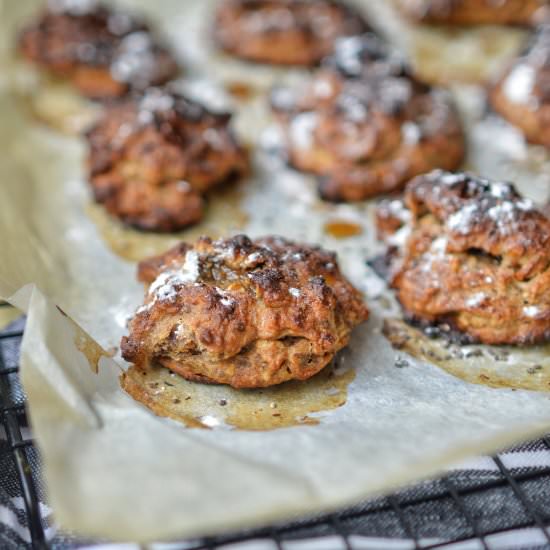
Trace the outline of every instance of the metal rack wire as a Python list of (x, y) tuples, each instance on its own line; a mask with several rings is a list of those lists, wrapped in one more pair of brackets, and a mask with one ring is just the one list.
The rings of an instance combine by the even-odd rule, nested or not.
[[(531, 489), (542, 484), (550, 490), (550, 467), (528, 468), (518, 471), (507, 468), (501, 457), (496, 456), (492, 459), (497, 468), (489, 478), (476, 481), (462, 479), (460, 472), (450, 473), (437, 480), (404, 489), (390, 496), (369, 501), (335, 514), (325, 515), (267, 528), (207, 538), (185, 543), (185, 550), (213, 550), (222, 546), (260, 539), (271, 542), (273, 549), (284, 550), (289, 542), (309, 538), (331, 536), (337, 549), (354, 550), (356, 536), (393, 537), (413, 540), (414, 548), (423, 550), (444, 548), (463, 541), (476, 541), (478, 549), (492, 550), (491, 536), (522, 528), (535, 528), (541, 533), (544, 541), (538, 548), (550, 547), (550, 499), (534, 499)], [(6, 360), (5, 347), (19, 345), (23, 331), (15, 330), (0, 332), (0, 427), (4, 429), (6, 442), (1, 452), (11, 455), (24, 501), (32, 548), (41, 550), (51, 548), (45, 534), (46, 519), (42, 517), (38, 491), (34, 477), (39, 475), (29, 458), (29, 453), (34, 451), (32, 439), (24, 437), (28, 427), (25, 412), (25, 405), (18, 379), (18, 364)], [(518, 508), (514, 520), (502, 525), (497, 511), (491, 511), (491, 505), (497, 493), (501, 499), (504, 493), (508, 505)], [(418, 511), (430, 506), (429, 521), (417, 522)], [(550, 457), (550, 438), (545, 437), (541, 444)], [(384, 517), (383, 527), (377, 527), (376, 517)], [(445, 534), (452, 522), (454, 535)], [(422, 485), (422, 491), (416, 490)]]

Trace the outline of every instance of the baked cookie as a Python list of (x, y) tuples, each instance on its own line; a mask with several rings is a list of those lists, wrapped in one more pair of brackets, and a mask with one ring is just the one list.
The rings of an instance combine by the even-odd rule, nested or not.
[(176, 76), (179, 68), (171, 53), (153, 36), (145, 23), (123, 12), (113, 11), (95, 0), (50, 0), (46, 11), (35, 21), (20, 32), (18, 48), (22, 56), (54, 76), (69, 80), (85, 97), (102, 100), (120, 97), (130, 90), (143, 89), (151, 85), (163, 84)]
[(227, 0), (220, 3), (215, 19), (214, 38), (220, 48), (230, 54), (251, 61), (283, 65), (314, 66), (332, 51), (335, 40), (339, 37), (359, 34), (367, 30), (368, 26), (360, 15), (345, 4), (332, 0)]
[(203, 213), (203, 196), (208, 190), (244, 174), (248, 167), (247, 153), (237, 142), (229, 126), (231, 115), (226, 113), (214, 113), (197, 103), (167, 89), (151, 88), (142, 96), (133, 97), (109, 106), (100, 120), (86, 135), (89, 146), (89, 179), (96, 201), (104, 205), (108, 212), (130, 225), (146, 230), (166, 232), (174, 231), (199, 221)]
[(138, 310), (129, 324), (130, 335), (121, 341), (122, 356), (139, 369), (147, 369), (155, 363), (166, 367), (188, 379), (201, 382), (227, 384), (237, 388), (266, 387), (294, 379), (305, 380), (320, 371), (349, 340), (351, 330), (368, 318), (368, 311), (360, 294), (340, 273), (334, 254), (317, 247), (296, 244), (279, 237), (268, 237), (252, 241), (243, 234), (226, 240), (213, 241), (203, 237), (193, 245), (182, 243), (163, 255), (139, 263), (138, 278), (148, 286), (144, 305)]
[(550, 24), (540, 26), (525, 52), (510, 68), (490, 92), (490, 101), (493, 109), (512, 124), (520, 129), (529, 143), (542, 144), (550, 149)]
[(493, 24), (502, 25), (529, 25), (548, 16), (549, 6), (548, 0), (399, 0), (399, 6), (406, 15), (417, 21), (430, 24), (467, 25)]
[(550, 219), (534, 208), (530, 201), (521, 198), (511, 184), (487, 181), (469, 174), (453, 174), (438, 170), (416, 178), (406, 186), (404, 198), (404, 217), (396, 202), (382, 204), (378, 212), (378, 225), (381, 235), (389, 244), (390, 281), (408, 318), (426, 326), (441, 326), (462, 332), (465, 341), (489, 344), (533, 344), (550, 339)]
[(358, 201), (400, 189), (410, 178), (435, 168), (455, 169), (461, 164), (464, 154), (464, 139), (459, 118), (449, 97), (444, 91), (432, 88), (414, 79), (401, 56), (373, 34), (368, 33), (359, 37), (344, 38), (337, 41), (335, 53), (302, 89), (277, 88), (273, 91), (271, 103), (284, 135), (289, 163), (297, 169), (320, 177), (320, 194), (324, 199), (336, 201)]

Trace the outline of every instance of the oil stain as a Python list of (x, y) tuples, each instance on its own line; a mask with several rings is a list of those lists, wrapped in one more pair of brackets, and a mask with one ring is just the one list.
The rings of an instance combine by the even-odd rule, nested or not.
[(96, 121), (102, 110), (100, 105), (80, 96), (70, 84), (58, 78), (53, 77), (22, 62), (17, 62), (12, 69), (18, 84), (15, 91), (20, 104), (26, 113), (32, 118), (38, 122), (63, 133), (74, 136), (79, 135)]
[(234, 98), (240, 101), (248, 101), (255, 95), (256, 91), (250, 84), (244, 82), (234, 81), (228, 83), (225, 87), (229, 94)]
[(183, 240), (194, 241), (200, 236), (204, 235), (214, 238), (220, 237), (244, 227), (248, 220), (247, 214), (242, 210), (241, 206), (243, 195), (243, 183), (230, 185), (224, 188), (212, 192), (209, 196), (204, 218), (200, 223), (180, 232), (164, 234), (141, 231), (128, 226), (108, 214), (102, 206), (94, 203), (88, 204), (87, 213), (97, 227), (103, 239), (114, 253), (127, 260), (136, 261), (162, 253)]
[(116, 351), (112, 352), (107, 352), (96, 342), (81, 328), (77, 324), (73, 322), (76, 333), (74, 339), (75, 345), (80, 352), (84, 354), (87, 359), (91, 369), (97, 375), (99, 371), (99, 363), (102, 357), (112, 357)]
[(355, 377), (354, 369), (342, 370), (331, 365), (307, 381), (293, 381), (269, 388), (238, 390), (224, 385), (207, 385), (188, 381), (163, 367), (154, 367), (146, 372), (130, 367), (121, 377), (121, 385), (126, 392), (149, 408), (157, 415), (172, 418), (191, 428), (211, 429), (222, 426), (244, 430), (263, 431), (286, 427), (319, 424), (319, 418), (309, 416), (313, 413), (337, 409), (347, 402), (347, 388)]
[(395, 348), (404, 351), (414, 357), (436, 365), (452, 375), (465, 381), (495, 388), (509, 388), (539, 391), (550, 391), (550, 344), (537, 346), (519, 347), (513, 346), (457, 345), (444, 338), (432, 339), (419, 330), (398, 319), (388, 319), (384, 321), (383, 333)]
[(510, 60), (517, 54), (526, 35), (522, 30), (516, 29), (482, 26), (478, 28), (457, 28), (453, 27), (420, 25), (412, 31), (412, 63), (421, 78), (431, 83), (446, 85), (451, 81), (474, 83), (483, 83)]
[(343, 239), (357, 236), (363, 233), (363, 227), (359, 224), (339, 219), (335, 219), (327, 222), (324, 226), (324, 232), (328, 235), (337, 239)]

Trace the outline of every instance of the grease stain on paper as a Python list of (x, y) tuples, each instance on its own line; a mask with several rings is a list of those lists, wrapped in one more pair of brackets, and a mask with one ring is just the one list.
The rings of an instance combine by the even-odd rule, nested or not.
[(326, 222), (324, 226), (324, 232), (328, 235), (337, 239), (344, 239), (357, 236), (363, 234), (363, 229), (362, 225), (342, 219), (333, 219)]
[(241, 206), (244, 197), (243, 184), (230, 184), (226, 187), (214, 191), (209, 195), (204, 217), (201, 222), (186, 229), (175, 233), (158, 233), (141, 231), (124, 224), (110, 215), (100, 204), (90, 203), (85, 211), (95, 224), (102, 238), (113, 252), (124, 259), (131, 261), (140, 261), (146, 258), (162, 253), (182, 241), (194, 241), (199, 237), (204, 235), (214, 238), (223, 237), (244, 227), (248, 220), (248, 216)]
[(73, 323), (76, 333), (74, 339), (75, 346), (86, 358), (92, 371), (97, 375), (99, 371), (99, 363), (102, 357), (112, 358), (115, 352), (109, 352), (105, 350), (82, 329), (75, 323)]
[(242, 102), (250, 100), (257, 92), (253, 86), (248, 83), (239, 81), (233, 81), (226, 84), (225, 87), (227, 91), (231, 96), (237, 100)]
[(411, 31), (411, 45), (412, 63), (419, 75), (429, 83), (447, 85), (452, 81), (483, 84), (486, 80), (499, 74), (509, 61), (515, 57), (520, 50), (526, 34), (523, 30), (486, 25), (474, 28), (419, 25)]
[(252, 389), (236, 389), (223, 385), (209, 385), (188, 381), (163, 367), (154, 367), (146, 371), (140, 371), (132, 366), (121, 376), (121, 384), (124, 390), (158, 415), (168, 417), (180, 422), (191, 428), (211, 429), (218, 427), (230, 427), (243, 430), (264, 431), (287, 427), (319, 424), (320, 419), (311, 414), (339, 408), (347, 402), (347, 387), (355, 379), (355, 369), (344, 370), (330, 365), (307, 381), (292, 381), (268, 388)]
[(383, 333), (395, 349), (404, 351), (416, 358), (438, 366), (450, 374), (467, 382), (498, 388), (508, 388), (538, 391), (550, 391), (550, 344), (524, 347), (512, 346), (465, 345), (455, 344), (444, 338), (430, 338), (423, 332), (399, 319), (385, 319)]
[(22, 107), (35, 121), (68, 135), (77, 136), (91, 126), (98, 118), (102, 110), (100, 105), (89, 100), (78, 94), (75, 88), (62, 79), (54, 77), (23, 62), (18, 62), (11, 68), (14, 78), (16, 94)]

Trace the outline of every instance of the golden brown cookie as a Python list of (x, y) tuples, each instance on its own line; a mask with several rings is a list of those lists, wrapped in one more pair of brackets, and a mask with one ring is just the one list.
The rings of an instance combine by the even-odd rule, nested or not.
[(247, 153), (237, 142), (229, 126), (231, 115), (224, 113), (215, 113), (177, 93), (158, 88), (151, 88), (142, 96), (134, 97), (108, 107), (101, 119), (86, 135), (89, 146), (89, 178), (96, 201), (104, 205), (108, 212), (130, 225), (146, 230), (168, 232), (177, 230), (199, 221), (203, 213), (203, 195), (209, 190), (245, 173), (248, 167)]
[(77, 2), (70, 0), (50, 0), (47, 10), (36, 20), (20, 32), (18, 48), (23, 57), (55, 76), (67, 79), (86, 97), (104, 100), (122, 96), (130, 90), (143, 89), (151, 85), (163, 84), (176, 76), (179, 70), (177, 63), (170, 52), (152, 34), (145, 23), (121, 11), (113, 11), (95, 0), (84, 0)]
[(220, 3), (216, 15), (214, 29), (214, 38), (220, 48), (233, 55), (251, 61), (284, 65), (298, 65), (311, 66), (317, 64), (332, 51), (335, 40), (339, 37), (359, 34), (367, 30), (368, 26), (360, 15), (345, 4), (332, 0), (227, 0)]
[(407, 317), (426, 326), (441, 326), (461, 331), (468, 341), (489, 344), (533, 344), (550, 339), (550, 219), (534, 208), (531, 202), (520, 197), (511, 184), (487, 181), (469, 174), (455, 174), (438, 171), (416, 178), (406, 186), (403, 205), (407, 215), (395, 214), (401, 211), (396, 202), (382, 204), (378, 215), (381, 235), (389, 243), (390, 280)]
[(406, 15), (417, 21), (430, 24), (463, 25), (495, 24), (500, 25), (529, 25), (548, 16), (549, 5), (548, 0), (399, 0), (399, 6)]
[(226, 240), (213, 241), (203, 237), (194, 245), (183, 243), (163, 255), (140, 263), (137, 277), (148, 286), (145, 302), (129, 323), (130, 334), (121, 341), (122, 356), (140, 369), (147, 369), (155, 363), (162, 365), (188, 379), (202, 382), (228, 384), (237, 388), (266, 387), (294, 379), (305, 380), (320, 371), (348, 341), (353, 328), (367, 319), (368, 311), (360, 294), (340, 273), (335, 255), (318, 247), (296, 244), (279, 237), (268, 237), (252, 241), (242, 234)]
[(550, 25), (542, 25), (538, 29), (525, 52), (507, 71), (490, 92), (490, 101), (493, 109), (512, 124), (520, 129), (528, 142), (543, 145), (550, 148)]
[(440, 89), (433, 89), (413, 78), (401, 56), (371, 33), (360, 36), (337, 40), (334, 57), (329, 58), (303, 89), (278, 88), (272, 92), (272, 106), (283, 130), (289, 162), (299, 170), (317, 175), (320, 180), (320, 193), (323, 198), (336, 201), (357, 201), (400, 189), (410, 178), (435, 168), (455, 169), (461, 164), (464, 154), (464, 139), (459, 118), (448, 95)]

